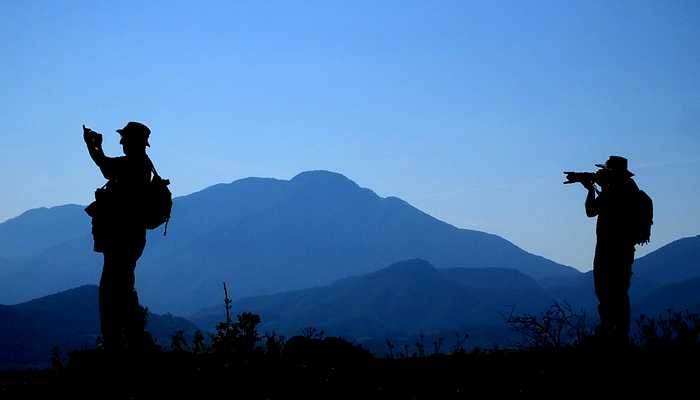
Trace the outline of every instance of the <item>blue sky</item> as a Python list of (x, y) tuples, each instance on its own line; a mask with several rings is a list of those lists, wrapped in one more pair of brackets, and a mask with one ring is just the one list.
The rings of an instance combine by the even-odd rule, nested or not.
[(339, 172), (384, 196), (394, 195), (439, 218), (457, 226), (497, 233), (527, 250), (584, 270), (590, 269), (594, 242), (594, 222), (583, 215), (584, 189), (562, 185), (562, 170), (589, 170), (612, 154), (627, 155), (638, 182), (654, 199), (656, 219), (652, 243), (639, 254), (678, 238), (700, 233), (700, 3), (693, 1), (534, 1), (496, 2), (434, 1), (271, 2), (247, 1), (204, 2), (8, 1), (0, 3), (0, 115), (2, 144), (0, 162), (0, 221), (32, 207), (88, 202), (102, 180), (83, 147), (80, 127), (83, 123), (105, 134), (105, 151), (120, 155), (116, 130), (130, 120), (142, 121), (153, 129), (150, 153), (178, 196), (215, 184), (255, 175), (288, 179), (304, 170), (325, 169)]

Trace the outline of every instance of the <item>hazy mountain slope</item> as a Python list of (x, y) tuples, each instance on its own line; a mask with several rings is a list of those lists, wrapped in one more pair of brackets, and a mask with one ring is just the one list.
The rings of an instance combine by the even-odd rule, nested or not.
[[(423, 260), (411, 260), (397, 263), (373, 273), (341, 280), (327, 286), (244, 299), (233, 303), (234, 312), (252, 311), (262, 315), (263, 329), (274, 330), (288, 335), (297, 334), (305, 327), (313, 326), (329, 333), (355, 337), (386, 337), (455, 330), (470, 326), (497, 326), (506, 331), (505, 316), (514, 308), (521, 312), (538, 312), (549, 304), (550, 299), (534, 280), (515, 270), (495, 269), (460, 269), (440, 270)], [(211, 328), (223, 318), (223, 307), (213, 307), (199, 313), (191, 318), (203, 327)]]
[(650, 315), (656, 315), (665, 313), (669, 309), (677, 311), (682, 311), (686, 310), (696, 313), (700, 313), (700, 278), (693, 278), (688, 280), (676, 283), (666, 284), (654, 290), (638, 302), (637, 306), (638, 312)]
[[(370, 272), (401, 259), (424, 258), (441, 267), (453, 266), (515, 268), (535, 276), (579, 273), (574, 270), (527, 253), (501, 238), (480, 232), (459, 229), (437, 220), (396, 198), (382, 198), (342, 176), (326, 172), (310, 172), (298, 176), (289, 182), (287, 194), (280, 202), (260, 213), (249, 215), (230, 223), (220, 224), (187, 244), (165, 262), (172, 271), (188, 271), (178, 276), (170, 275), (172, 286), (168, 288), (161, 286), (162, 290), (178, 292), (197, 285), (193, 300), (199, 305), (211, 303), (212, 296), (218, 296), (222, 281), (228, 281), (237, 297), (322, 285), (343, 277)], [(158, 269), (145, 270), (144, 274), (153, 273), (143, 284), (156, 281)], [(168, 297), (168, 292), (161, 292), (151, 300)]]
[(1, 258), (0, 259), (0, 279), (11, 271), (12, 271), (14, 267), (13, 266), (8, 260)]
[(0, 300), (4, 303), (15, 303), (28, 301), (33, 298), (60, 291), (83, 284), (98, 284), (102, 265), (102, 255), (92, 251), (92, 236), (84, 236), (79, 238), (70, 240), (49, 248), (40, 253), (37, 257), (17, 262), (0, 283)]
[(457, 283), (465, 288), (474, 296), (479, 299), (480, 304), (485, 307), (499, 308), (505, 311), (511, 308), (515, 312), (538, 312), (546, 308), (553, 299), (534, 279), (516, 270), (495, 268), (481, 269), (452, 268), (439, 270), (442, 276), (453, 282)]
[[(646, 296), (672, 283), (677, 283), (700, 277), (700, 236), (695, 236), (674, 241), (634, 261), (630, 295), (632, 303), (640, 303), (640, 310), (646, 307), (641, 304)], [(593, 282), (593, 272), (591, 271), (579, 275), (562, 276), (547, 278), (538, 282), (555, 298), (588, 307), (593, 309), (597, 303), (595, 296)], [(679, 298), (677, 303), (682, 305), (687, 304), (683, 298)]]
[[(590, 271), (580, 276), (562, 281), (559, 284), (547, 287), (546, 290), (551, 296), (559, 301), (566, 302), (577, 307), (587, 309), (595, 314), (597, 305), (598, 304), (595, 293), (593, 276), (593, 272)], [(634, 303), (639, 301), (661, 285), (655, 282), (652, 282), (640, 277), (635, 273), (633, 273), (629, 293), (631, 302)]]
[[(193, 194), (176, 199), (167, 238), (158, 231), (149, 234), (149, 243), (137, 269), (137, 280), (142, 298), (156, 310), (189, 312), (210, 304), (220, 295), (222, 281), (228, 281), (235, 298), (323, 285), (348, 276), (367, 273), (402, 259), (425, 258), (438, 267), (513, 268), (536, 278), (555, 276), (574, 276), (580, 274), (575, 270), (528, 253), (496, 235), (457, 228), (434, 218), (396, 198), (382, 198), (339, 174), (325, 171), (312, 171), (300, 174), (289, 181), (258, 178), (250, 178), (214, 186)], [(13, 302), (25, 300), (57, 290), (97, 281), (101, 264), (100, 256), (90, 252), (89, 218), (79, 209), (75, 223), (84, 227), (82, 236), (66, 240), (44, 250), (15, 268), (0, 285), (0, 302)], [(53, 220), (47, 217), (35, 227), (39, 231)]]
[(700, 277), (700, 236), (695, 236), (674, 241), (647, 255), (635, 261), (635, 273), (644, 279), (662, 284), (684, 281), (693, 278)]
[[(84, 347), (94, 347), (96, 339), (99, 334), (98, 289), (93, 285), (87, 285), (15, 305), (0, 305), (0, 368), (14, 366), (47, 365), (52, 346), (59, 346), (63, 352)], [(196, 328), (192, 323), (182, 318), (165, 315), (151, 314), (147, 328), (160, 343), (167, 346), (171, 335), (179, 329), (192, 333)]]
[(74, 205), (65, 205), (56, 207), (32, 209), (15, 218), (10, 219), (0, 224), (0, 255), (7, 260), (23, 259), (35, 256), (51, 247), (58, 245), (64, 242), (84, 235), (90, 232), (90, 222), (84, 211), (84, 206)]

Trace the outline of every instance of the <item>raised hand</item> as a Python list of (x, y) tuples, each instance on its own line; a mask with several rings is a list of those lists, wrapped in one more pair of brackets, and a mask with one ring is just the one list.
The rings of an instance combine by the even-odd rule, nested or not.
[(101, 148), (103, 136), (89, 128), (86, 128), (85, 125), (82, 125), (83, 129), (83, 137), (86, 144), (90, 145), (94, 145)]

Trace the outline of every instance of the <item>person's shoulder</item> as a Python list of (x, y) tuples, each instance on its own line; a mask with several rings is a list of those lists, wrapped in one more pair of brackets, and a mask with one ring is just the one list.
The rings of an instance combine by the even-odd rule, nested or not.
[(639, 188), (636, 182), (631, 178), (629, 178), (628, 183), (628, 184), (630, 188), (635, 190), (639, 190)]
[(629, 178), (624, 181), (623, 190), (623, 192), (628, 194), (631, 195), (635, 194), (640, 191), (639, 187), (636, 183), (632, 178)]

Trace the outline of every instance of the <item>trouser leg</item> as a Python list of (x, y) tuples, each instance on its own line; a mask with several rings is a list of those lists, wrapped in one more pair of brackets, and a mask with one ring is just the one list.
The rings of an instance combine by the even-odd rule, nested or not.
[(598, 244), (596, 248), (596, 257), (594, 263), (594, 278), (595, 290), (599, 303), (598, 307), (600, 323), (596, 332), (613, 340), (623, 342), (628, 340), (631, 312), (628, 292), (631, 278), (631, 268), (634, 256), (634, 247), (619, 245), (602, 245)]
[(124, 304), (128, 287), (128, 277), (123, 269), (120, 257), (114, 253), (105, 253), (104, 260), (104, 265), (100, 281), (99, 298), (100, 319), (104, 346), (109, 349), (120, 349), (125, 345), (124, 340), (123, 329), (125, 318)]
[(613, 313), (611, 307), (610, 294), (610, 290), (605, 271), (600, 267), (594, 268), (594, 283), (596, 296), (598, 300), (598, 304), (599, 324), (596, 330), (596, 334), (607, 336), (613, 331)]
[(137, 262), (143, 252), (145, 243), (130, 247), (125, 260), (125, 268), (128, 272), (129, 284), (126, 294), (125, 303), (125, 316), (124, 327), (127, 344), (132, 348), (140, 348), (143, 341), (145, 326), (145, 310), (140, 306), (137, 292), (135, 288), (135, 270)]
[(614, 313), (613, 317), (614, 325), (614, 331), (615, 339), (625, 343), (628, 339), (630, 326), (631, 311), (630, 300), (628, 292), (630, 286), (631, 276), (631, 265), (622, 264), (615, 270), (614, 285), (613, 305)]
[(105, 251), (104, 256), (105, 261), (101, 278), (99, 295), (100, 307), (100, 317), (103, 340), (106, 348), (119, 349), (129, 345), (138, 336), (138, 332), (143, 332), (144, 326), (143, 310), (138, 303), (138, 297), (134, 288), (135, 282), (134, 274), (137, 260), (142, 253), (144, 245), (123, 246), (116, 251)]

